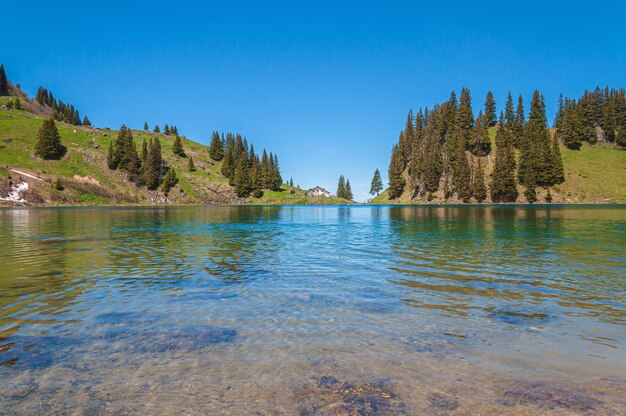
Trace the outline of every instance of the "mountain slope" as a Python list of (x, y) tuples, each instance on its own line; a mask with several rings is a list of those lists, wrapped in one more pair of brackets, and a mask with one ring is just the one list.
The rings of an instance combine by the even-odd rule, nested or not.
[[(584, 142), (580, 150), (573, 150), (560, 146), (565, 175), (565, 182), (559, 185), (551, 187), (552, 203), (626, 203), (626, 150), (618, 148), (612, 144), (599, 143), (591, 145)], [(451, 202), (455, 203), (462, 203), (453, 198), (445, 202), (441, 189), (433, 195), (432, 202), (421, 199), (412, 199), (413, 190), (408, 185), (400, 197), (390, 200), (386, 190), (376, 197), (372, 199), (371, 203), (378, 204), (437, 203)], [(495, 128), (490, 128), (490, 136), (493, 150), (487, 160), (485, 168), (485, 178), (488, 187), (491, 179), (495, 152)], [(538, 202), (544, 202), (547, 191), (537, 187)], [(519, 197), (517, 203), (526, 203), (523, 194), (523, 188), (520, 184), (518, 188)]]
[[(284, 185), (282, 192), (266, 192), (262, 198), (238, 198), (225, 177), (221, 173), (221, 163), (211, 160), (208, 147), (182, 137), (185, 152), (193, 157), (196, 170), (192, 173), (188, 169), (188, 158), (181, 158), (172, 153), (173, 136), (137, 130), (132, 131), (136, 146), (139, 150), (143, 140), (158, 137), (161, 142), (164, 161), (167, 165), (176, 168), (179, 184), (171, 191), (166, 199), (161, 190), (151, 192), (144, 187), (138, 187), (128, 180), (125, 173), (108, 169), (106, 161), (109, 143), (117, 137), (118, 131), (84, 126), (76, 126), (56, 122), (62, 142), (67, 149), (66, 154), (59, 160), (43, 160), (34, 156), (34, 149), (37, 133), (46, 115), (34, 114), (29, 111), (10, 109), (4, 106), (12, 97), (0, 97), (0, 198), (6, 198), (13, 188), (23, 182), (28, 183), (28, 191), (20, 194), (29, 204), (42, 205), (95, 205), (128, 204), (150, 205), (156, 203), (181, 204), (299, 203), (336, 203), (341, 201), (329, 199), (307, 198), (302, 190)], [(63, 190), (54, 188), (57, 180), (62, 184)], [(10, 201), (0, 201), (0, 204), (11, 205)], [(26, 107), (33, 102), (21, 102)]]

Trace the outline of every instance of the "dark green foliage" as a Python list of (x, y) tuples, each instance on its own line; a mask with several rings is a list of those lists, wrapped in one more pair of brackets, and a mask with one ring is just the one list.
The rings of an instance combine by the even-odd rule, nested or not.
[(54, 189), (58, 190), (59, 191), (63, 191), (64, 189), (64, 187), (59, 177), (58, 179), (58, 176), (54, 184)]
[(494, 169), (492, 173), (491, 190), (491, 198), (493, 202), (500, 203), (511, 203), (517, 201), (518, 193), (515, 178), (515, 158), (513, 152), (511, 136), (512, 134), (512, 127), (506, 123), (502, 114), (500, 120), (500, 124), (496, 136), (496, 152), (494, 164)]
[(212, 137), (209, 149), (210, 156), (213, 160), (218, 161), (222, 160), (224, 157), (224, 147), (218, 132), (214, 130)]
[(53, 119), (75, 125), (81, 125), (82, 122), (78, 110), (75, 109), (73, 105), (56, 99), (52, 93), (43, 87), (39, 87), (35, 98), (38, 103), (52, 108), (53, 112)]
[(134, 182), (138, 181), (142, 172), (141, 161), (138, 155), (131, 130), (124, 125), (122, 125), (115, 142), (114, 151), (110, 166), (114, 166), (114, 169), (118, 169), (126, 171), (130, 180)]
[(521, 95), (519, 95), (516, 110), (515, 116), (515, 120), (512, 126), (512, 143), (515, 148), (519, 148), (522, 144), (524, 142), (523, 138), (525, 133), (526, 120), (523, 99)]
[(160, 129), (158, 124), (156, 124), (153, 130), (154, 133), (160, 133)]
[(9, 94), (9, 89), (8, 80), (6, 74), (5, 69), (3, 64), (0, 64), (0, 96), (8, 96)]
[(565, 181), (564, 172), (564, 168), (561, 155), (558, 137), (555, 136), (552, 141), (551, 156), (551, 175), (550, 184), (553, 185), (561, 184)]
[(464, 203), (469, 203), (472, 194), (471, 187), (471, 174), (470, 169), (465, 152), (460, 144), (456, 149), (457, 154), (456, 155), (454, 165), (454, 172), (453, 181), (454, 191)]
[(143, 130), (146, 131), (150, 130), (149, 129), (148, 123), (146, 122), (144, 122)]
[(61, 143), (60, 137), (55, 122), (51, 117), (44, 120), (44, 121), (38, 133), (35, 148), (35, 155), (43, 159), (60, 159), (63, 155), (65, 151), (65, 147)]
[(278, 162), (278, 157), (270, 152), (270, 189), (277, 191), (281, 189), (282, 182), (282, 178), (280, 172)]
[(170, 133), (170, 129), (167, 123), (164, 125), (164, 129), (163, 131), (165, 135), (169, 135)]
[(575, 101), (568, 101), (565, 105), (559, 122), (560, 126), (557, 130), (557, 134), (567, 148), (574, 150), (578, 150), (582, 146), (583, 132), (583, 125), (580, 116), (580, 112), (577, 110)]
[(90, 121), (87, 116), (84, 116), (83, 118), (82, 125), (85, 126), (92, 126), (91, 122)]
[(186, 156), (185, 152), (183, 148), (182, 141), (180, 137), (177, 134), (172, 145), (172, 152), (176, 155), (181, 157), (185, 157)]
[(294, 185), (293, 179), (291, 178), (290, 177), (289, 186), (291, 187), (295, 186)]
[(351, 185), (349, 180), (347, 180), (345, 186), (345, 194), (344, 198), (350, 201), (354, 200), (353, 199), (353, 194), (351, 189)]
[(478, 203), (482, 203), (486, 199), (487, 195), (487, 189), (485, 183), (484, 171), (482, 163), (480, 159), (478, 159), (473, 169), (472, 180), (472, 194)]
[(113, 143), (111, 140), (109, 147), (107, 155), (107, 165), (109, 169), (113, 170), (117, 169), (118, 161), (116, 157), (113, 145)]
[(236, 193), (238, 197), (247, 197), (252, 190), (252, 184), (249, 173), (249, 168), (248, 161), (244, 158), (240, 158), (237, 163), (234, 175), (233, 183)]
[(475, 125), (472, 131), (470, 142), (468, 144), (468, 149), (473, 155), (481, 157), (486, 156), (491, 152), (491, 142), (489, 136), (489, 132), (487, 124), (485, 122), (482, 112), (479, 112)]
[(170, 167), (167, 172), (162, 181), (162, 190), (167, 199), (167, 197), (172, 188), (174, 188), (178, 182), (178, 179), (174, 168)]
[(532, 166), (526, 174), (524, 183), (523, 184), (525, 188), (524, 193), (525, 198), (526, 198), (528, 203), (534, 203), (537, 201), (536, 188), (536, 183), (535, 176)]
[(484, 119), (484, 123), (487, 127), (491, 127), (495, 126), (497, 121), (496, 110), (496, 104), (495, 99), (491, 91), (488, 91), (484, 105), (485, 106)]
[(149, 153), (148, 144), (144, 138), (142, 142), (142, 151), (141, 155), (142, 165), (143, 163), (144, 167), (147, 162)]
[(156, 190), (160, 183), (161, 175), (163, 164), (161, 147), (159, 139), (157, 137), (149, 143), (146, 161), (143, 167), (143, 179), (146, 185), (149, 190)]
[(193, 158), (190, 154), (189, 156), (188, 163), (188, 168), (190, 172), (191, 172), (195, 171), (195, 167), (194, 163)]
[(346, 198), (346, 192), (345, 179), (343, 175), (340, 175), (338, 182), (336, 194), (337, 198)]
[(405, 180), (403, 175), (404, 169), (402, 161), (402, 155), (398, 145), (393, 145), (392, 151), (391, 160), (388, 172), (389, 182), (389, 186), (388, 191), (390, 199), (394, 199), (400, 196), (404, 192)]
[[(221, 171), (224, 176), (229, 179), (230, 184), (232, 187), (232, 178), (234, 177), (235, 169), (235, 160), (232, 147), (230, 145), (226, 150), (223, 160), (222, 164)], [(267, 155), (264, 153), (265, 162), (267, 162)]]
[(383, 189), (383, 184), (379, 169), (376, 169), (373, 178), (371, 182), (370, 192), (368, 192), (372, 195), (379, 195), (379, 194)]

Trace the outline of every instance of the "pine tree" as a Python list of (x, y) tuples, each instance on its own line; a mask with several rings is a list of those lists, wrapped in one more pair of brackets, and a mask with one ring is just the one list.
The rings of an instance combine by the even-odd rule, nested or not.
[(492, 180), (490, 188), (491, 196), (491, 200), (496, 203), (511, 203), (517, 200), (518, 194), (515, 179), (515, 163), (510, 136), (512, 127), (505, 123), (505, 119), (502, 113), (500, 119), (500, 125), (496, 134), (496, 153), (492, 175)]
[(148, 144), (145, 138), (144, 138), (142, 142), (142, 155), (141, 153), (142, 166), (146, 166), (144, 165), (147, 163), (149, 152), (148, 148)]
[(160, 129), (158, 124), (156, 124), (153, 130), (154, 133), (160, 133)]
[(564, 172), (564, 168), (560, 151), (559, 141), (556, 133), (552, 143), (551, 155), (552, 159), (551, 165), (552, 169), (552, 177), (550, 182), (550, 186), (551, 186), (563, 183), (565, 181)]
[(65, 153), (65, 148), (61, 143), (60, 136), (53, 118), (47, 118), (43, 123), (38, 133), (35, 148), (35, 155), (43, 159), (59, 159)]
[(526, 123), (525, 113), (523, 101), (523, 97), (519, 94), (516, 110), (515, 117), (515, 121), (513, 125), (513, 134), (512, 143), (514, 147), (519, 148), (523, 143), (524, 131)]
[(160, 186), (161, 173), (163, 164), (162, 157), (161, 147), (159, 139), (156, 138), (148, 144), (148, 154), (146, 160), (146, 162), (143, 167), (143, 178), (147, 188), (150, 190), (155, 190)]
[(225, 153), (222, 164), (221, 171), (224, 176), (229, 179), (229, 183), (232, 187), (232, 179), (234, 178), (235, 168), (235, 163), (232, 146), (228, 146)]
[(353, 195), (349, 179), (346, 181), (345, 188), (345, 199), (352, 201), (353, 199)]
[(194, 158), (190, 155), (189, 154), (188, 167), (189, 171), (191, 172), (195, 171), (195, 167), (193, 159)]
[(525, 188), (524, 192), (524, 196), (526, 197), (528, 203), (534, 203), (537, 201), (536, 188), (536, 183), (534, 171), (534, 168), (531, 166), (525, 176), (525, 180), (523, 184)]
[(454, 172), (453, 181), (454, 191), (464, 203), (469, 203), (471, 196), (471, 173), (465, 152), (462, 147), (462, 143), (459, 144), (456, 150), (456, 154), (454, 166)]
[(345, 179), (343, 175), (340, 175), (338, 182), (337, 190), (336, 194), (337, 198), (341, 198), (345, 200), (346, 196)]
[(469, 89), (465, 88), (462, 88), (459, 103), (458, 110), (456, 116), (456, 122), (457, 144), (462, 150), (466, 150), (472, 138), (472, 132), (474, 125), (474, 118), (471, 106), (471, 97)]
[(112, 141), (110, 141), (110, 144), (107, 155), (107, 165), (109, 169), (113, 170), (117, 169), (117, 165), (118, 163), (114, 150)]
[(368, 192), (372, 195), (376, 194), (377, 196), (383, 189), (383, 185), (382, 180), (379, 169), (376, 169), (373, 178), (371, 182), (370, 192)]
[(82, 125), (87, 126), (92, 126), (91, 122), (90, 121), (87, 116), (84, 116), (82, 123)]
[(174, 140), (173, 144), (172, 145), (172, 152), (176, 155), (181, 157), (185, 157), (186, 155), (183, 148), (182, 143), (180, 136), (177, 135)]
[(251, 184), (249, 174), (249, 167), (247, 162), (245, 158), (240, 158), (237, 164), (234, 175), (234, 181), (233, 179), (236, 195), (241, 198), (249, 196), (251, 189)]
[(281, 188), (282, 182), (282, 178), (280, 172), (278, 161), (278, 157), (270, 152), (270, 171), (271, 185), (271, 189), (278, 192)]
[(167, 199), (167, 197), (172, 188), (174, 188), (178, 182), (178, 180), (175, 169), (172, 167), (170, 167), (167, 172), (165, 176), (163, 177), (162, 186), (162, 190)]
[(0, 64), (0, 96), (8, 96), (9, 94), (9, 89), (8, 80), (6, 74), (5, 69), (3, 64)]
[(478, 159), (476, 165), (477, 166), (473, 169), (472, 186), (472, 193), (474, 197), (478, 203), (482, 203), (486, 199), (487, 195), (487, 191), (485, 183), (484, 170), (480, 159)]
[(564, 107), (560, 122), (560, 126), (557, 130), (557, 134), (561, 139), (566, 147), (573, 150), (579, 150), (582, 145), (582, 137), (583, 125), (581, 120), (579, 111), (577, 111), (575, 102), (569, 100)]
[(398, 197), (403, 193), (405, 184), (405, 180), (403, 176), (403, 169), (400, 150), (398, 145), (394, 145), (392, 149), (392, 153), (391, 160), (388, 173), (389, 181), (389, 186), (388, 190), (390, 199), (394, 199)]
[(487, 127), (491, 127), (495, 126), (497, 121), (496, 110), (496, 104), (495, 99), (491, 91), (488, 91), (484, 105), (485, 107), (484, 119), (484, 123)]
[(290, 187), (294, 187), (294, 183), (292, 178), (290, 178), (289, 185)]
[(170, 129), (167, 123), (164, 126), (164, 133), (165, 135), (169, 135), (170, 133)]
[(212, 137), (209, 149), (210, 156), (213, 160), (218, 161), (222, 160), (224, 156), (224, 151), (223, 144), (217, 131), (213, 131)]
[(144, 122), (143, 130), (146, 131), (150, 130), (149, 129), (148, 123), (146, 122)]
[(481, 111), (478, 116), (475, 123), (472, 133), (470, 142), (468, 144), (468, 148), (473, 155), (478, 156), (487, 156), (491, 151), (491, 142), (489, 136), (489, 132), (487, 124), (485, 122), (484, 116)]

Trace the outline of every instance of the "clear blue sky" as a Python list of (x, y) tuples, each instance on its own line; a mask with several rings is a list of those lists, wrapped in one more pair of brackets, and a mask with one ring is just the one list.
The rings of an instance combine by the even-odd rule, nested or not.
[(197, 2), (43, 2), (21, 1), (3, 2), (0, 61), (5, 64), (9, 76), (33, 96), (39, 84), (48, 87), (57, 97), (72, 102), (98, 126), (117, 127), (123, 123), (139, 129), (144, 123), (174, 123), (185, 136), (207, 144), (212, 130), (241, 132), (259, 149), (266, 147), (278, 153), (283, 175), (305, 188), (319, 184), (334, 192), (339, 174), (349, 177), (358, 200), (366, 199), (374, 168), (380, 168), (385, 181), (391, 146), (396, 141), (408, 110), (446, 100), (451, 90), (467, 86), (472, 90), (475, 112), (482, 104), (487, 90), (492, 89), (500, 106), (509, 88), (528, 99), (536, 87), (545, 94), (551, 120), (559, 92), (574, 96), (598, 84), (626, 88), (626, 1), (545, 1), (520, 3), (484, 2), (352, 2), (348, 1), (222, 2), (208, 5)]

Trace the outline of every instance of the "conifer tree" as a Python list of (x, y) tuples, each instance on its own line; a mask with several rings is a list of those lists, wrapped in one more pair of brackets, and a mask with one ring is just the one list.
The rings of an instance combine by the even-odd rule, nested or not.
[(501, 112), (500, 119), (500, 125), (496, 134), (496, 153), (492, 175), (492, 180), (490, 188), (491, 196), (491, 200), (496, 203), (511, 203), (517, 200), (518, 194), (515, 179), (515, 159), (513, 153), (510, 137), (511, 133), (509, 125), (505, 123), (505, 118)]
[(496, 110), (496, 104), (495, 99), (491, 91), (488, 91), (484, 105), (485, 106), (484, 119), (484, 123), (487, 127), (491, 127), (495, 126), (497, 121)]
[(143, 167), (143, 178), (147, 188), (150, 190), (155, 190), (160, 186), (161, 173), (163, 164), (162, 157), (161, 147), (159, 139), (157, 137), (148, 144), (148, 156), (147, 154), (146, 162)]
[(117, 161), (113, 146), (113, 142), (111, 140), (110, 143), (107, 155), (107, 165), (109, 169), (113, 170), (117, 169), (117, 167), (118, 161)]
[(282, 178), (280, 173), (278, 161), (278, 157), (270, 152), (270, 176), (271, 184), (270, 189), (276, 191), (280, 190), (282, 183)]
[(534, 203), (537, 201), (536, 188), (536, 183), (534, 171), (534, 167), (531, 165), (527, 172), (525, 176), (525, 180), (523, 184), (525, 188), (524, 192), (524, 196), (526, 197), (528, 203)]
[(555, 137), (552, 141), (551, 157), (552, 157), (551, 165), (552, 171), (552, 177), (550, 181), (550, 186), (551, 186), (563, 183), (565, 181), (564, 172), (564, 168), (560, 151), (559, 140), (555, 133)]
[(389, 179), (389, 186), (388, 190), (390, 199), (394, 199), (398, 197), (403, 193), (405, 184), (405, 180), (403, 176), (403, 169), (400, 149), (399, 149), (398, 145), (393, 145), (392, 151), (391, 160), (388, 173)]
[(173, 144), (172, 145), (172, 152), (176, 155), (181, 157), (185, 157), (186, 155), (183, 148), (182, 143), (181, 137), (177, 135), (174, 140)]
[(478, 203), (482, 203), (486, 199), (487, 195), (487, 191), (485, 183), (484, 170), (480, 158), (478, 158), (475, 168), (473, 169), (472, 186), (472, 193), (474, 197)]
[(65, 148), (61, 143), (61, 139), (54, 121), (52, 118), (46, 118), (38, 132), (35, 148), (35, 155), (43, 159), (59, 159), (64, 154)]
[(469, 203), (471, 196), (471, 173), (465, 152), (460, 144), (456, 150), (457, 154), (455, 160), (453, 181), (454, 191), (464, 203)]
[(170, 129), (167, 123), (164, 125), (164, 129), (163, 131), (165, 135), (169, 135), (170, 133)]
[(145, 138), (144, 138), (142, 142), (142, 151), (141, 155), (142, 165), (143, 167), (147, 163), (149, 152), (148, 148), (148, 144)]
[(221, 171), (224, 176), (229, 179), (229, 183), (232, 187), (232, 179), (234, 178), (235, 168), (235, 163), (232, 146), (228, 146), (223, 159)]
[(475, 123), (475, 125), (472, 131), (470, 142), (468, 144), (468, 148), (473, 155), (478, 156), (487, 156), (491, 151), (491, 142), (489, 136), (489, 132), (488, 127), (485, 123), (484, 116), (481, 111), (480, 111)]
[(372, 195), (376, 194), (377, 196), (383, 190), (383, 186), (382, 179), (378, 167), (375, 171), (373, 178), (371, 182), (370, 192), (368, 192)]
[(557, 130), (557, 134), (561, 139), (566, 147), (573, 150), (579, 150), (582, 145), (582, 137), (583, 125), (578, 111), (577, 111), (575, 102), (571, 101), (566, 103), (560, 121), (560, 126)]
[(92, 126), (91, 122), (90, 121), (87, 116), (84, 116), (82, 123), (82, 125), (87, 126)]
[(160, 129), (158, 124), (156, 124), (153, 130), (154, 133), (160, 133)]
[(245, 158), (240, 158), (237, 163), (234, 175), (234, 183), (235, 191), (238, 197), (246, 197), (250, 194), (251, 190), (251, 184), (249, 174), (249, 167), (247, 162)]
[(193, 159), (194, 158), (190, 155), (189, 154), (188, 167), (189, 171), (191, 172), (195, 171), (195, 167)]
[(144, 122), (143, 129), (144, 131), (148, 131), (149, 129), (148, 123), (146, 122)]
[(6, 74), (5, 69), (3, 64), (0, 64), (0, 96), (8, 96), (9, 94), (9, 89), (8, 80)]
[(524, 141), (524, 131), (526, 123), (525, 113), (523, 101), (523, 96), (519, 95), (516, 109), (515, 118), (515, 122), (513, 125), (513, 130), (512, 143), (515, 148), (519, 148), (523, 145)]
[(345, 188), (345, 199), (352, 201), (353, 199), (353, 195), (349, 179), (346, 181)]
[(222, 160), (224, 156), (224, 151), (223, 144), (217, 131), (213, 131), (212, 137), (209, 149), (210, 156), (212, 160), (218, 161)]
[(338, 182), (336, 194), (337, 198), (345, 198), (345, 179), (343, 175), (340, 175)]
[(293, 179), (291, 178), (290, 177), (289, 186), (291, 187), (295, 186), (294, 185)]
[(178, 182), (178, 180), (175, 169), (172, 167), (170, 167), (167, 172), (165, 176), (163, 177), (162, 186), (162, 190), (166, 198), (171, 190), (171, 189), (175, 187)]
[(462, 88), (456, 118), (456, 131), (458, 140), (456, 144), (463, 150), (467, 149), (468, 145), (472, 139), (472, 132), (474, 125), (474, 118), (471, 106), (471, 97), (469, 89), (465, 88)]

